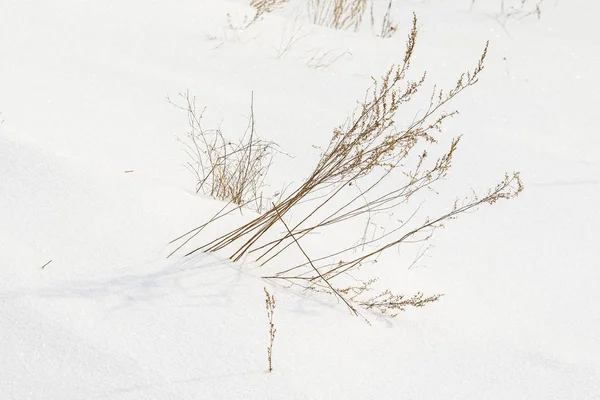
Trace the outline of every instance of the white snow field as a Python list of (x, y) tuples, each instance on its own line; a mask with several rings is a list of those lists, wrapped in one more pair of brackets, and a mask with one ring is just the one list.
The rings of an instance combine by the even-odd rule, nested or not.
[[(597, 119), (600, 61), (600, 2), (545, 0), (540, 15), (499, 15), (501, 0), (395, 0), (391, 11), (399, 31), (388, 40), (375, 36), (367, 17), (360, 32), (335, 30), (309, 23), (305, 0), (294, 0), (242, 30), (243, 21), (254, 14), (247, 0), (105, 0), (2, 0), (0, 8), (0, 399), (557, 399), (600, 399), (600, 138)], [(252, 91), (257, 132), (294, 158), (276, 156), (267, 179), (269, 196), (284, 184), (297, 185), (309, 173), (320, 153), (312, 147), (326, 145), (334, 127), (343, 123), (375, 78), (402, 59), (414, 11), (418, 16), (419, 35), (411, 76), (429, 73), (423, 92), (399, 118), (400, 124), (426, 105), (434, 83), (451, 88), (461, 72), (474, 68), (487, 39), (491, 45), (479, 83), (460, 94), (448, 108), (461, 111), (444, 125), (443, 139), (464, 135), (448, 178), (437, 186), (446, 196), (431, 194), (430, 204), (451, 205), (453, 198), (492, 186), (507, 172), (520, 171), (525, 189), (518, 198), (487, 206), (451, 221), (431, 239), (429, 251), (409, 269), (422, 244), (394, 250), (360, 273), (379, 278), (382, 287), (405, 293), (446, 294), (437, 302), (389, 317), (364, 310), (370, 326), (330, 295), (285, 287), (260, 277), (288, 263), (303, 262), (290, 256), (276, 265), (260, 267), (250, 259), (231, 263), (226, 252), (168, 256), (170, 240), (211, 218), (225, 203), (195, 193), (195, 178), (186, 170), (183, 143), (188, 126), (186, 113), (167, 102), (188, 89), (205, 108), (206, 127), (220, 126), (226, 135), (240, 135), (246, 126)], [(276, 297), (273, 373), (267, 372), (268, 324), (263, 286)], [(237, 228), (252, 212), (232, 213), (218, 229)], [(339, 58), (321, 69), (309, 64), (315, 53)], [(306, 245), (314, 252), (336, 240), (324, 234)], [(214, 238), (209, 230), (192, 242), (198, 245)], [(344, 228), (332, 228), (336, 239), (349, 234)], [(375, 10), (386, 9), (387, 1), (375, 1)]]

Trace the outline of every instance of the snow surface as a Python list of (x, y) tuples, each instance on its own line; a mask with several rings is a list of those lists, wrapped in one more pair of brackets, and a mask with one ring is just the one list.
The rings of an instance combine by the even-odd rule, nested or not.
[[(500, 0), (478, 0), (470, 10), (471, 0), (394, 1), (394, 16), (401, 32), (386, 41), (374, 36), (368, 27), (358, 33), (336, 31), (307, 23), (301, 1), (294, 1), (246, 29), (232, 29), (253, 13), (246, 1), (154, 1), (3, 0), (0, 16), (0, 399), (600, 399), (600, 324), (598, 234), (600, 223), (600, 142), (595, 121), (600, 63), (597, 1), (544, 1), (541, 15), (505, 21), (498, 14)], [(311, 146), (326, 144), (332, 128), (343, 122), (371, 81), (401, 59), (413, 10), (419, 16), (419, 37), (413, 71), (427, 70), (429, 82), (451, 87), (459, 73), (474, 66), (486, 40), (490, 39), (490, 53), (480, 82), (452, 104), (462, 113), (446, 125), (445, 138), (464, 134), (450, 177), (440, 188), (460, 196), (495, 183), (505, 171), (520, 170), (526, 189), (518, 199), (488, 207), (451, 222), (431, 240), (433, 245), (417, 268), (408, 269), (409, 261), (389, 256), (375, 272), (392, 290), (446, 294), (439, 302), (389, 318), (369, 314), (369, 326), (325, 294), (305, 293), (264, 282), (261, 269), (249, 261), (233, 264), (221, 253), (168, 258), (170, 240), (209, 218), (223, 205), (194, 193), (194, 178), (185, 170), (181, 139), (187, 130), (186, 114), (165, 101), (188, 89), (206, 109), (207, 126), (220, 124), (224, 132), (243, 131), (253, 90), (258, 131), (295, 158), (277, 158), (268, 179), (274, 193), (282, 184), (300, 181), (319, 155)], [(267, 286), (277, 299), (273, 374), (266, 373), (267, 322), (262, 286)], [(327, 53), (341, 57), (323, 70), (306, 66), (312, 55)], [(281, 56), (282, 44), (294, 37), (299, 39)], [(227, 219), (230, 228), (247, 218), (236, 215)]]

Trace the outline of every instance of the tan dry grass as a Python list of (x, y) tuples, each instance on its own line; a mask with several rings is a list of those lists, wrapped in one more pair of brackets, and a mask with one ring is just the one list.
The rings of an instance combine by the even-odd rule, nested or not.
[(308, 0), (308, 12), (312, 22), (318, 25), (326, 26), (332, 28), (342, 30), (352, 29), (357, 30), (363, 20), (367, 7), (367, 0)]
[[(388, 290), (366, 299), (360, 295), (370, 290), (370, 284), (361, 289), (362, 283), (350, 289), (336, 289), (338, 279), (351, 273), (382, 253), (403, 243), (428, 241), (435, 230), (464, 213), (476, 210), (482, 205), (516, 197), (524, 189), (518, 173), (508, 174), (495, 186), (481, 196), (474, 195), (461, 201), (456, 200), (450, 209), (435, 216), (420, 217), (416, 208), (405, 223), (377, 238), (345, 248), (328, 248), (325, 254), (312, 259), (299, 244), (303, 237), (317, 230), (321, 231), (349, 220), (376, 212), (399, 209), (417, 194), (432, 190), (434, 184), (445, 177), (450, 169), (461, 137), (453, 139), (449, 147), (438, 156), (433, 156), (439, 133), (445, 120), (456, 115), (456, 111), (443, 111), (450, 101), (478, 81), (487, 53), (487, 44), (473, 70), (460, 75), (453, 87), (446, 91), (434, 89), (427, 107), (402, 129), (396, 124), (397, 112), (405, 104), (412, 101), (425, 82), (425, 72), (418, 80), (408, 80), (407, 76), (417, 39), (417, 21), (415, 15), (402, 62), (391, 67), (381, 79), (375, 80), (365, 99), (345, 124), (335, 129), (327, 148), (323, 150), (319, 161), (302, 185), (259, 217), (195, 249), (187, 254), (200, 250), (212, 252), (234, 247), (230, 257), (234, 262), (251, 253), (262, 264), (271, 263), (291, 246), (300, 248), (306, 260), (284, 268), (265, 278), (309, 289), (328, 292), (341, 298), (353, 314), (359, 314), (355, 306), (393, 314), (407, 306), (420, 307), (438, 299), (440, 295), (426, 297), (421, 294), (406, 298)], [(313, 204), (305, 214), (300, 214), (299, 204)], [(371, 247), (369, 251), (353, 254), (364, 245)], [(353, 194), (353, 185), (363, 188), (359, 194)], [(283, 220), (292, 214), (295, 222), (287, 223)], [(349, 298), (344, 292), (352, 289), (355, 295)], [(281, 222), (285, 229), (282, 233), (277, 227)]]

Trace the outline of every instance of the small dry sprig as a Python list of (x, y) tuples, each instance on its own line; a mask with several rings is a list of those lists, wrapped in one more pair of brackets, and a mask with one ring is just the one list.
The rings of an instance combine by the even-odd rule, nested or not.
[(417, 308), (422, 307), (429, 303), (437, 301), (444, 294), (438, 294), (426, 297), (420, 292), (407, 299), (403, 294), (397, 294), (393, 293), (389, 290), (386, 290), (368, 299), (364, 300), (358, 302), (361, 306), (369, 310), (376, 310), (383, 314), (387, 314), (392, 318), (397, 316), (399, 312), (404, 311), (406, 307), (413, 307)]
[(281, 39), (279, 45), (275, 49), (277, 54), (276, 58), (281, 58), (290, 52), (295, 45), (308, 36), (308, 32), (303, 32), (303, 28), (301, 24), (299, 24), (297, 19), (292, 22), (292, 24), (285, 27), (282, 33)]
[(272, 352), (276, 330), (274, 323), (274, 311), (276, 307), (275, 299), (274, 295), (271, 295), (264, 286), (264, 291), (266, 296), (266, 300), (265, 300), (267, 316), (269, 321), (269, 344), (267, 349), (268, 361), (268, 371), (272, 372), (273, 368), (272, 359)]
[[(520, 0), (518, 5), (507, 5), (505, 0), (499, 0), (498, 2), (499, 10), (495, 13), (487, 15), (495, 20), (505, 31), (510, 37), (510, 34), (507, 29), (507, 24), (512, 21), (519, 21), (531, 16), (536, 15), (537, 19), (541, 19), (542, 13), (542, 6), (545, 0)], [(471, 3), (470, 8), (472, 11), (478, 1), (478, 0), (472, 0)]]
[[(381, 27), (380, 36), (382, 38), (391, 38), (397, 31), (398, 27), (396, 23), (392, 19), (391, 13), (392, 9), (392, 0), (389, 0), (388, 6), (384, 15)], [(372, 15), (372, 21), (374, 19)]]

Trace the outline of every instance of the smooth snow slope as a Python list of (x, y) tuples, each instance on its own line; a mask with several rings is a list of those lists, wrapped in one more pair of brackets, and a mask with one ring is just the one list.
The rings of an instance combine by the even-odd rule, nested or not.
[[(388, 41), (374, 37), (368, 27), (357, 34), (308, 25), (299, 0), (244, 30), (230, 28), (252, 12), (245, 1), (3, 1), (0, 8), (0, 210), (0, 399), (600, 399), (600, 306), (597, 298), (600, 275), (597, 247), (600, 237), (600, 165), (595, 103), (600, 87), (595, 74), (600, 68), (597, 16), (600, 6), (588, 1), (546, 1), (541, 20), (531, 17), (502, 24), (496, 1), (478, 1), (470, 11), (470, 1), (396, 1), (394, 6), (400, 32)], [(449, 88), (460, 72), (473, 67), (486, 40), (490, 39), (490, 52), (481, 81), (453, 104), (462, 113), (446, 125), (445, 137), (465, 134), (449, 180), (439, 188), (459, 196), (492, 184), (506, 171), (520, 170), (527, 189), (518, 199), (483, 209), (452, 222), (435, 236), (421, 268), (408, 269), (390, 254), (375, 273), (395, 291), (446, 293), (440, 302), (388, 319), (369, 314), (371, 326), (352, 316), (331, 297), (273, 286), (260, 279), (261, 271), (252, 262), (232, 264), (221, 253), (168, 258), (170, 239), (211, 217), (221, 203), (195, 194), (193, 177), (182, 167), (186, 160), (178, 139), (186, 136), (186, 114), (165, 101), (188, 89), (206, 110), (206, 123), (234, 136), (243, 131), (253, 90), (258, 131), (295, 158), (278, 158), (269, 178), (273, 193), (285, 183), (299, 182), (319, 155), (311, 146), (325, 144), (333, 127), (342, 123), (370, 82), (401, 58), (412, 10), (418, 13), (420, 30), (413, 73), (426, 69), (430, 80)], [(277, 297), (274, 373), (266, 373), (267, 321), (264, 308), (264, 285)], [(313, 54), (343, 55), (329, 67), (318, 70), (306, 66)], [(300, 39), (282, 56), (281, 48), (292, 36)], [(246, 216), (232, 215), (225, 224), (234, 228)]]

